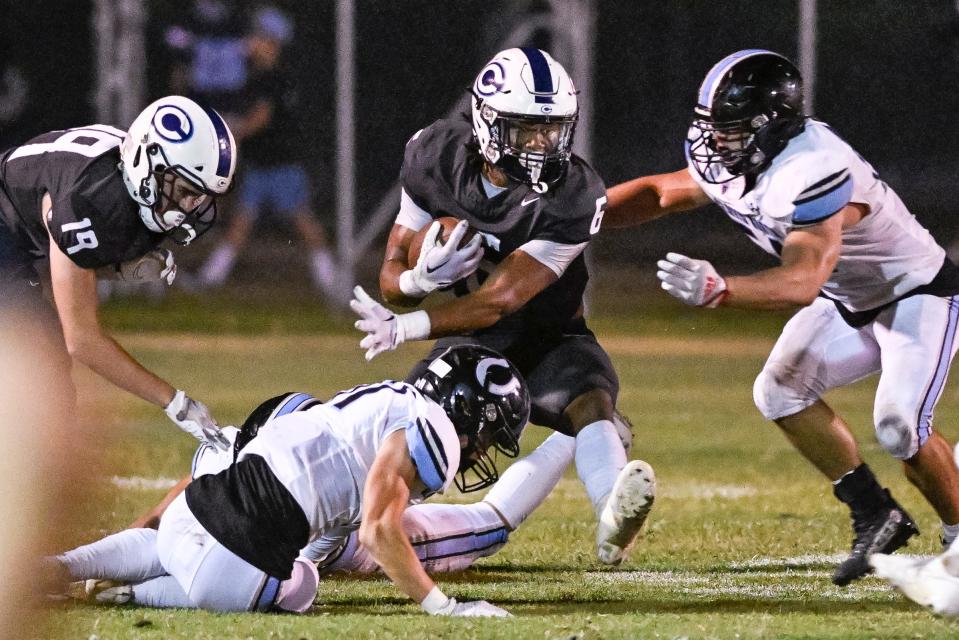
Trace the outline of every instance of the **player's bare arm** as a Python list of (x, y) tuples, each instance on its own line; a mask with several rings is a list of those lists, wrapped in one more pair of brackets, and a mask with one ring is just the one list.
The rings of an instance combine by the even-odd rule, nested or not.
[(384, 255), (379, 278), (380, 289), (384, 299), (391, 304), (408, 307), (415, 306), (420, 303), (421, 299), (408, 296), (401, 291), (399, 282), (401, 274), (412, 267), (408, 262), (409, 249), (416, 232), (404, 225), (394, 224), (391, 230)]
[(402, 526), (402, 515), (409, 503), (411, 487), (419, 481), (416, 470), (408, 450), (404, 433), (398, 430), (390, 435), (383, 444), (371, 467), (365, 484), (362, 523), (358, 533), (360, 542), (370, 553), (398, 588), (418, 603), (422, 602), (436, 585), (422, 567)]
[[(95, 271), (81, 268), (69, 260), (51, 236), (50, 243), (50, 264), (52, 289), (67, 348), (71, 356), (114, 384), (160, 407), (168, 406), (176, 393), (176, 389), (141, 365), (133, 358), (111, 337), (104, 332), (99, 321)], [(50, 202), (49, 196), (44, 197), (44, 210), (49, 210)]]
[(639, 177), (612, 187), (607, 191), (608, 201), (603, 221), (603, 228), (620, 228), (634, 226), (647, 222), (671, 213), (694, 209), (709, 203), (710, 199), (689, 174), (685, 168), (675, 172)]
[(722, 304), (735, 307), (761, 309), (784, 309), (812, 304), (839, 261), (842, 230), (860, 221), (866, 210), (863, 205), (849, 204), (836, 214), (818, 224), (794, 230), (786, 236), (782, 252), (782, 265), (745, 276), (732, 276), (725, 279), (728, 293)]
[(507, 257), (476, 291), (428, 310), (431, 326), (430, 339), (459, 334), (491, 326), (502, 318), (515, 312), (540, 292), (557, 280), (558, 276), (551, 269), (521, 250), (517, 250)]

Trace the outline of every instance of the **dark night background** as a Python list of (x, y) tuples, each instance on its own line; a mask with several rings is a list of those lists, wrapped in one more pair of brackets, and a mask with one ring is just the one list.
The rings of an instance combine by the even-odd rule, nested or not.
[[(959, 110), (959, 32), (953, 0), (859, 0), (855, 2), (819, 1), (816, 115), (828, 122), (871, 162), (943, 243), (959, 230), (953, 185), (959, 175), (955, 152), (959, 138), (954, 116)], [(796, 0), (726, 1), (669, 0), (657, 3), (599, 0), (595, 43), (593, 163), (610, 185), (640, 174), (673, 170), (683, 165), (682, 144), (698, 84), (711, 65), (729, 52), (748, 47), (770, 48), (793, 58), (797, 54)], [(397, 175), (405, 141), (412, 133), (442, 114), (464, 93), (477, 69), (498, 49), (499, 39), (511, 28), (515, 3), (486, 0), (407, 0), (391, 2), (357, 0), (357, 195), (359, 221), (379, 200)], [(0, 0), (0, 64), (15, 64), (23, 69), (30, 83), (29, 106), (21, 118), (0, 128), (0, 145), (14, 144), (38, 132), (93, 122), (93, 63), (92, 2), (77, 0), (66, 2)], [(318, 200), (329, 208), (334, 135), (334, 5), (333, 1), (273, 2), (294, 15), (296, 34), (287, 60), (299, 75), (305, 105), (301, 121), (310, 164), (325, 195)], [(679, 216), (680, 222), (654, 223), (648, 231), (610, 234), (599, 244), (603, 255), (615, 259), (645, 258), (659, 253), (661, 243), (677, 236), (717, 244), (732, 228), (714, 216)], [(146, 73), (152, 98), (163, 95), (170, 62), (162, 40), (163, 29), (187, 12), (187, 0), (152, 0), (149, 5)], [(562, 50), (551, 52), (564, 62)]]

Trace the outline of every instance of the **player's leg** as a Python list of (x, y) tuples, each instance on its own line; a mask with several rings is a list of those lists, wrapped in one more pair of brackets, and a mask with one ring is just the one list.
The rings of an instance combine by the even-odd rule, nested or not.
[(608, 356), (581, 320), (566, 327), (563, 335), (545, 339), (531, 348), (521, 345), (507, 351), (508, 356), (524, 363), (520, 368), (526, 375), (532, 402), (531, 421), (576, 436), (575, 460), (577, 471), (597, 516), (597, 556), (604, 563), (617, 564), (624, 559), (628, 548), (642, 528), (654, 500), (655, 482), (652, 467), (639, 459), (628, 463), (626, 449), (628, 438), (621, 437), (615, 407), (619, 386), (617, 375)]
[[(95, 580), (114, 580), (124, 582), (138, 582), (166, 573), (160, 562), (157, 551), (157, 531), (152, 529), (127, 529), (95, 542), (47, 559), (45, 571), (52, 571), (60, 581)], [(47, 584), (48, 590), (53, 584)]]
[(959, 344), (956, 333), (959, 322), (959, 299), (920, 295), (903, 300), (877, 317), (874, 330), (882, 355), (882, 374), (877, 389), (874, 416), (878, 440), (891, 455), (903, 461), (907, 477), (923, 494), (942, 519), (946, 543), (951, 543), (959, 529), (959, 472), (954, 461), (950, 444), (939, 434), (932, 430), (934, 408), (944, 388), (951, 361)]
[(294, 562), (289, 578), (274, 577), (255, 567), (224, 547), (197, 521), (186, 502), (185, 495), (181, 495), (170, 505), (161, 522), (157, 537), (158, 556), (166, 572), (176, 579), (193, 607), (214, 611), (265, 611), (276, 608), (288, 611), (302, 611), (304, 600), (311, 604), (319, 581), (313, 564), (304, 560)]
[[(470, 504), (420, 504), (409, 507), (403, 514), (403, 527), (424, 567), (430, 573), (465, 570), (478, 559), (492, 555), (504, 546), (510, 534), (543, 502), (561, 478), (572, 460), (575, 447), (574, 438), (555, 432), (526, 457), (519, 459), (504, 471), (482, 501)], [(378, 565), (364, 548), (359, 546), (354, 534), (333, 552), (323, 554), (327, 562), (321, 562), (321, 573), (344, 572), (368, 574), (379, 570)]]
[(846, 424), (820, 397), (827, 390), (849, 384), (878, 371), (880, 366), (879, 347), (870, 327), (855, 329), (845, 324), (831, 301), (821, 299), (797, 313), (787, 324), (754, 385), (754, 401), (765, 417), (776, 422), (796, 449), (833, 482), (835, 495), (850, 507), (855, 539), (850, 555), (837, 569), (833, 579), (838, 584), (846, 584), (868, 572), (867, 555), (876, 550), (890, 552), (902, 545), (916, 531), (909, 517), (878, 482), (867, 465), (863, 463), (854, 439)]

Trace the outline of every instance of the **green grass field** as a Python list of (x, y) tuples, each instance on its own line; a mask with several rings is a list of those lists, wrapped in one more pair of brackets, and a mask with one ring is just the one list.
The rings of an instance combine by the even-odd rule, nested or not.
[[(47, 628), (37, 630), (38, 637), (77, 638), (387, 638), (959, 638), (959, 623), (935, 618), (871, 577), (842, 590), (828, 581), (833, 563), (848, 549), (850, 534), (846, 510), (832, 497), (830, 487), (753, 408), (750, 387), (785, 316), (687, 310), (651, 287), (628, 296), (611, 286), (595, 293), (592, 326), (611, 354), (622, 381), (620, 407), (635, 423), (634, 455), (650, 462), (657, 471), (659, 494), (645, 534), (626, 564), (612, 570), (593, 560), (594, 521), (583, 490), (572, 468), (545, 504), (511, 538), (504, 550), (463, 574), (436, 576), (444, 591), (458, 598), (487, 598), (515, 614), (510, 620), (431, 619), (382, 578), (337, 578), (322, 582), (315, 607), (306, 616), (232, 615), (64, 604), (55, 606)], [(209, 404), (221, 421), (240, 421), (259, 400), (285, 390), (310, 390), (322, 396), (360, 382), (402, 376), (426, 345), (403, 345), (399, 351), (365, 364), (347, 317), (330, 317), (322, 308), (292, 299), (246, 307), (240, 294), (222, 294), (202, 303), (176, 296), (144, 311), (142, 300), (109, 304), (104, 315), (124, 345), (151, 368)], [(82, 544), (123, 526), (164, 493), (163, 488), (125, 488), (122, 478), (171, 479), (186, 473), (195, 443), (168, 423), (163, 414), (80, 371), (82, 417), (103, 427), (88, 443), (103, 454), (81, 515), (72, 530), (58, 532), (62, 545)], [(875, 441), (870, 424), (873, 382), (868, 380), (827, 398), (853, 424), (867, 461), (917, 519), (923, 535), (909, 547), (912, 553), (932, 553), (938, 550), (938, 519)], [(948, 386), (937, 413), (937, 425), (951, 440), (959, 436), (959, 388)], [(534, 447), (548, 432), (531, 426), (524, 437), (524, 451)]]

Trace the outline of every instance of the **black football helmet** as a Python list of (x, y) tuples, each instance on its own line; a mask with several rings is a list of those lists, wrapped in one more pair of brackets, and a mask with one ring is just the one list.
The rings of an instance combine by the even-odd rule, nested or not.
[[(530, 400), (526, 384), (521, 374), (511, 362), (494, 350), (478, 345), (457, 345), (449, 348), (429, 364), (427, 368), (413, 383), (423, 394), (440, 404), (452, 422), (460, 439), (462, 449), (459, 468), (454, 482), (462, 493), (474, 491), (493, 485), (499, 477), (495, 462), (487, 451), (491, 446), (508, 457), (516, 457), (519, 452), (519, 439), (530, 414)], [(470, 470), (474, 478), (466, 476)]]
[(699, 174), (705, 181), (715, 184), (726, 182), (742, 175), (756, 174), (763, 170), (791, 139), (803, 131), (805, 122), (802, 79), (796, 66), (785, 57), (767, 50), (750, 49), (737, 52), (725, 57), (710, 70), (700, 88), (694, 118), (687, 137), (687, 155)]

